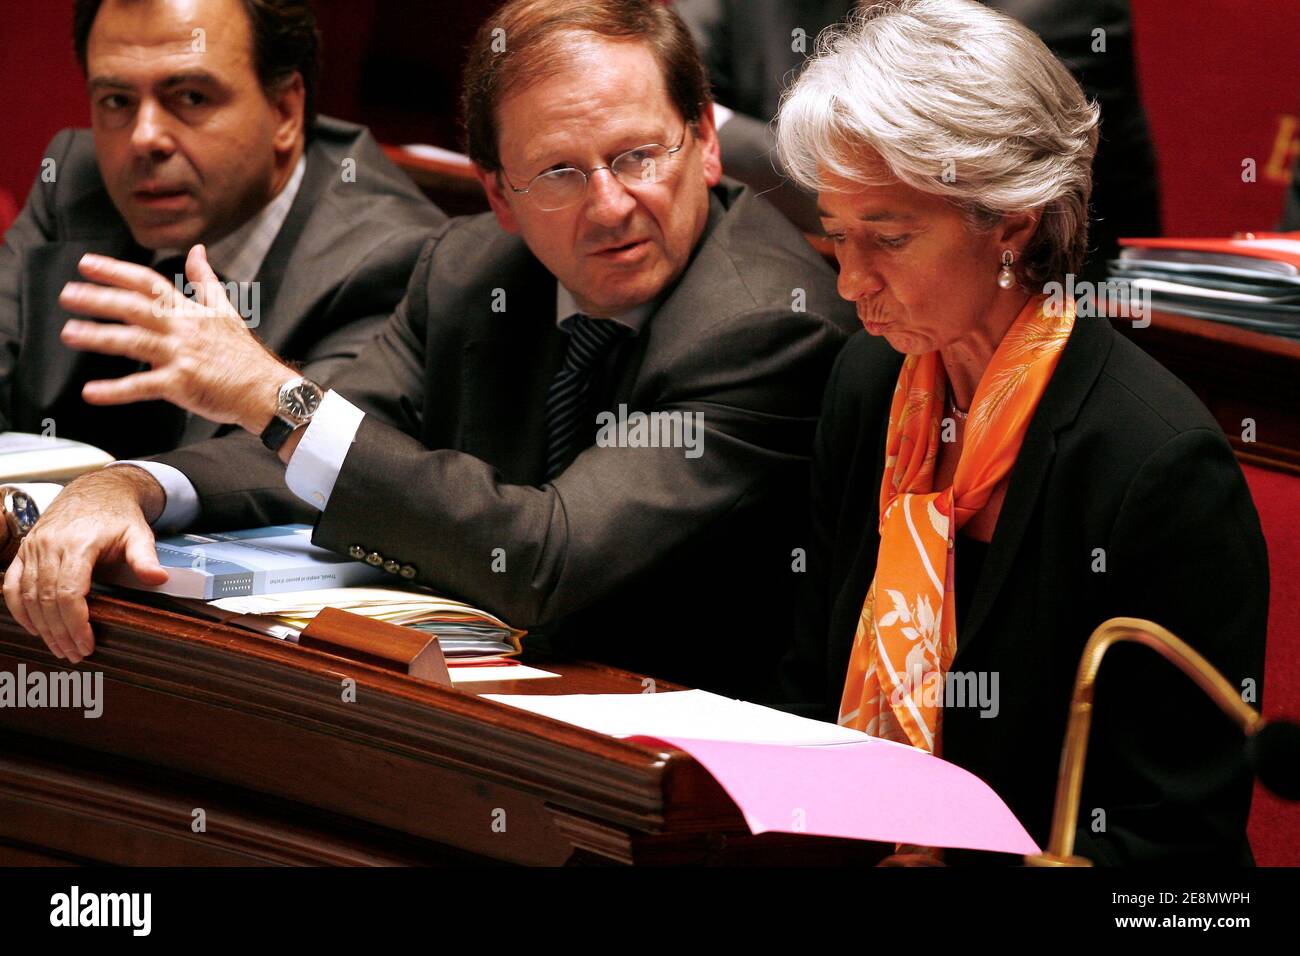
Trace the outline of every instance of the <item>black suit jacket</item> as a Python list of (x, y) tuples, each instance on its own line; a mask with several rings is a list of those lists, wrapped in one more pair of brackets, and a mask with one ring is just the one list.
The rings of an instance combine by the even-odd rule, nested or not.
[[(1262, 690), (1268, 578), (1264, 539), (1245, 480), (1217, 423), (1177, 379), (1100, 319), (1079, 319), (1029, 428), (958, 643), (953, 671), (998, 674), (998, 712), (983, 718), (975, 707), (944, 709), (943, 756), (982, 777), (1000, 794), (1041, 846), (1046, 843), (1070, 696), (1083, 645), (1095, 627), (1115, 615), (1146, 618), (1163, 625), (1201, 652), (1237, 687), (1248, 680)], [(1253, 783), (1241, 759), (1242, 735), (1188, 679), (1148, 649), (1127, 643), (1109, 651), (1100, 671), (1075, 851), (1105, 864), (1190, 861), (1232, 864), (1251, 860), (1244, 832)], [(856, 625), (878, 555), (878, 500), (891, 387), (877, 373), (879, 343), (863, 334), (850, 339), (833, 372), (818, 433), (813, 482), (814, 542), (796, 653), (789, 663), (787, 693), (796, 710), (834, 720)], [(1094, 571), (1098, 548), (1104, 552), (1105, 571)]]
[[(552, 482), (545, 482), (545, 398), (568, 341), (555, 324), (556, 281), (519, 238), (501, 232), (491, 215), (455, 220), (425, 247), (405, 299), (379, 339), (333, 382), (336, 390), (367, 412), (313, 536), (316, 543), (345, 554), (355, 547), (417, 568), (418, 581), (492, 610), (562, 652), (738, 695), (766, 697), (783, 650), (789, 647), (793, 599), (812, 441), (825, 377), (854, 323), (853, 310), (836, 295), (835, 276), (784, 218), (737, 183), (714, 189), (707, 230), (686, 270), (636, 337), (622, 342), (592, 389), (587, 440), (594, 441), (598, 410), (702, 413), (705, 430), (702, 455), (688, 460), (682, 448), (589, 447)], [(203, 526), (251, 525), (276, 518), (295, 501), (285, 489), (250, 489), (244, 463), (263, 454), (251, 436), (232, 436), (160, 457), (189, 475), (201, 495)]]
[[(154, 254), (136, 244), (103, 186), (89, 130), (65, 130), (56, 135), (45, 154), (54, 161), (55, 181), (37, 180), (20, 215), (0, 246), (0, 430), (43, 431), (51, 418), (57, 435), (90, 442), (121, 458), (138, 457), (213, 436), (221, 427), (162, 402), (100, 407), (85, 404), (80, 390), (88, 380), (119, 377), (141, 368), (134, 360), (72, 350), (58, 338), (68, 314), (56, 302), (62, 287), (79, 276), (75, 266), (82, 255), (91, 251), (147, 265)], [(279, 355), (304, 363), (307, 374), (324, 380), (375, 336), (399, 299), (423, 241), (446, 217), (386, 158), (365, 128), (322, 117), (315, 124), (306, 151), (306, 170), (296, 198), (259, 271), (260, 320), (255, 332)], [(356, 181), (344, 180), (343, 160), (355, 159)]]

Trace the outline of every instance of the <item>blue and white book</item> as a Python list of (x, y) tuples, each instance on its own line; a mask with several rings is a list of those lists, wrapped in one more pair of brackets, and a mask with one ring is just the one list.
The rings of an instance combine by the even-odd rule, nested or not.
[(388, 577), (383, 570), (316, 546), (311, 541), (312, 527), (302, 523), (236, 531), (205, 534), (184, 534), (156, 540), (158, 560), (170, 575), (167, 582), (153, 587), (142, 584), (123, 563), (105, 570), (100, 579), (107, 583), (179, 597), (211, 601), (221, 598), (366, 585)]

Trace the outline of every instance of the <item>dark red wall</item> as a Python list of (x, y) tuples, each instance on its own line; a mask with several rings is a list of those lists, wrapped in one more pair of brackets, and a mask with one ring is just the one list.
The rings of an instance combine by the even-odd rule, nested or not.
[[(1293, 0), (1133, 0), (1139, 74), (1158, 154), (1166, 233), (1216, 235), (1240, 229), (1269, 229), (1278, 216), (1290, 168), (1300, 147), (1300, 3)], [(369, 123), (382, 140), (456, 146), (455, 106), (464, 47), (495, 0), (318, 0), (326, 60), (321, 100), (326, 112)], [(45, 143), (60, 127), (87, 122), (87, 106), (69, 41), (71, 0), (0, 0), (0, 88), (4, 89), (3, 131), (0, 135), (0, 187), (20, 202), (34, 180)], [(1256, 160), (1256, 182), (1242, 182), (1242, 160)]]
[[(1295, 125), (1300, 108), (1300, 3), (1295, 0), (1132, 0), (1140, 82), (1159, 161), (1167, 235), (1222, 235), (1238, 229), (1269, 229), (1275, 225), (1300, 141)], [(1256, 182), (1242, 182), (1242, 161), (1250, 157), (1256, 161)]]
[(67, 125), (85, 126), (90, 120), (82, 78), (76, 64), (71, 41), (71, 0), (0, 0), (0, 103), (4, 104), (0, 112), (0, 190), (6, 191), (19, 206), (38, 175), (43, 150), (55, 132)]

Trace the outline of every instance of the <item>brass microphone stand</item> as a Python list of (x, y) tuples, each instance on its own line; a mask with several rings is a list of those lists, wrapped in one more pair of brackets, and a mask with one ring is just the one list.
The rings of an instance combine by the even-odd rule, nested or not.
[(1026, 866), (1090, 866), (1092, 862), (1073, 853), (1083, 773), (1093, 706), (1094, 684), (1103, 655), (1114, 644), (1126, 641), (1140, 643), (1154, 650), (1185, 673), (1250, 737), (1266, 724), (1259, 712), (1242, 700), (1239, 692), (1200, 654), (1168, 630), (1150, 621), (1136, 618), (1116, 617), (1101, 624), (1088, 639), (1078, 668), (1061, 762), (1050, 837), (1045, 853), (1024, 856)]

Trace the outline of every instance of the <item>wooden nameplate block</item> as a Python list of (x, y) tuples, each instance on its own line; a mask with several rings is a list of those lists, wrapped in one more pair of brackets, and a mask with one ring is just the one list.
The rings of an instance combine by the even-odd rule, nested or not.
[(299, 645), (391, 670), (450, 688), (451, 682), (443, 653), (435, 635), (381, 621), (371, 619), (335, 608), (326, 608), (322, 610), (300, 634)]

